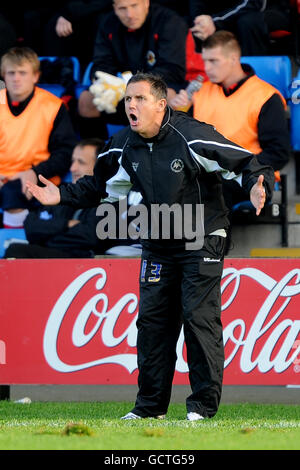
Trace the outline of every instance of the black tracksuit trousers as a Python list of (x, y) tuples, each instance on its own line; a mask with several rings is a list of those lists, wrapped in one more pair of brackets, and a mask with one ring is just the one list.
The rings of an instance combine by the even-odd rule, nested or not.
[(221, 396), (224, 358), (224, 354), (221, 319), (221, 300), (220, 285), (223, 267), (223, 258), (225, 243), (225, 237), (212, 235), (205, 238), (203, 249), (196, 251), (183, 251), (170, 254), (161, 254), (144, 248), (141, 262), (140, 283), (140, 305), (137, 323), (138, 334), (137, 343), (139, 376), (138, 381), (139, 389), (134, 409), (132, 411), (142, 417), (156, 416), (166, 413), (169, 405), (176, 360), (176, 344), (183, 324), (192, 394), (186, 400), (187, 411), (197, 412), (205, 417), (213, 417), (217, 412)]

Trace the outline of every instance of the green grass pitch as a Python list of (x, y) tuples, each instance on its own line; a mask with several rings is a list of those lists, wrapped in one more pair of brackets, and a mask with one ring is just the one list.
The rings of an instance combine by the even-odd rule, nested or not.
[(36, 402), (29, 404), (19, 404), (4, 400), (0, 404), (0, 450), (7, 450), (163, 450), (300, 450), (300, 406), (295, 405), (239, 404), (223, 404), (214, 418), (191, 423), (185, 419), (186, 415), (184, 404), (171, 404), (165, 420), (146, 419), (131, 421), (123, 421), (119, 418), (131, 409), (133, 403), (117, 402)]

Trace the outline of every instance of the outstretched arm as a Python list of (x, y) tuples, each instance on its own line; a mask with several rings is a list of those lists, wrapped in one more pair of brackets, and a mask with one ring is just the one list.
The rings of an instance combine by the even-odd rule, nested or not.
[(50, 181), (45, 178), (41, 175), (39, 175), (39, 179), (45, 186), (41, 187), (36, 184), (32, 183), (31, 181), (27, 181), (26, 186), (28, 190), (41, 204), (46, 205), (55, 205), (59, 204), (61, 199), (59, 190), (57, 186)]
[(250, 199), (252, 203), (256, 209), (256, 215), (258, 216), (264, 206), (266, 199), (266, 193), (263, 185), (264, 177), (263, 175), (260, 175), (257, 181), (252, 187), (250, 193)]

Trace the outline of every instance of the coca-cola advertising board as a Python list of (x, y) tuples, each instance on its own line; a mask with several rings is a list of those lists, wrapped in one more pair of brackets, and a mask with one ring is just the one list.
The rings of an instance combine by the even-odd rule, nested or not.
[[(139, 298), (138, 283), (140, 259), (131, 258), (123, 259), (100, 258), (88, 260), (0, 260), (0, 384), (137, 384), (136, 325)], [(291, 259), (226, 259), (224, 267), (222, 281), (222, 315), (225, 356), (224, 384), (273, 385), (299, 385), (300, 379), (300, 261)], [(177, 360), (174, 384), (188, 384), (188, 371), (184, 338), (181, 332), (177, 346)]]

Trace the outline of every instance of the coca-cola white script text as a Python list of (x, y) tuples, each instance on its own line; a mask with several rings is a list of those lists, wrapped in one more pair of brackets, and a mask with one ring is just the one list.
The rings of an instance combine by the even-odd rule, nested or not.
[[(46, 360), (53, 369), (60, 372), (73, 372), (104, 364), (120, 364), (131, 374), (137, 367), (136, 349), (132, 353), (114, 354), (113, 348), (123, 342), (127, 342), (126, 348), (130, 347), (135, 348), (137, 335), (136, 325), (138, 302), (137, 294), (129, 292), (121, 297), (112, 308), (108, 310), (109, 299), (103, 291), (107, 280), (107, 275), (105, 269), (99, 267), (88, 270), (77, 277), (62, 293), (51, 312), (44, 333), (43, 347)], [(225, 368), (229, 365), (240, 350), (240, 366), (241, 372), (248, 373), (256, 369), (262, 374), (272, 370), (277, 373), (281, 373), (289, 368), (292, 363), (296, 363), (300, 350), (299, 334), (300, 330), (300, 321), (284, 317), (284, 310), (294, 297), (300, 294), (300, 269), (294, 269), (284, 275), (279, 282), (257, 268), (248, 268), (238, 269), (231, 267), (223, 270), (222, 295), (230, 293), (222, 305), (222, 315), (224, 321), (226, 314), (226, 310), (230, 305), (236, 308), (236, 318), (223, 329), (224, 346), (231, 345), (229, 356), (225, 358)], [(63, 322), (73, 301), (85, 284), (91, 280), (95, 282), (95, 295), (91, 297), (78, 314), (74, 323), (72, 333), (72, 340), (74, 348), (81, 348), (99, 333), (99, 340), (107, 349), (107, 355), (86, 363), (75, 364), (69, 364), (64, 361), (63, 357), (59, 357), (57, 350), (58, 336)], [(238, 305), (233, 304), (237, 296), (241, 282), (249, 277), (266, 290), (266, 295), (258, 311), (253, 313), (250, 326), (246, 321), (239, 309)], [(188, 367), (183, 355), (184, 339), (182, 330), (177, 345), (177, 356), (176, 371), (182, 373), (188, 373)], [(129, 324), (120, 336), (114, 336), (114, 330), (122, 312), (132, 317)], [(92, 315), (97, 321), (89, 333), (85, 333), (85, 326)], [(253, 358), (254, 347), (260, 339), (260, 348)], [(282, 345), (274, 355), (274, 348), (280, 339)], [(282, 301), (278, 309), (274, 308), (275, 303), (280, 297)], [(98, 305), (102, 307), (101, 311), (96, 310)]]

